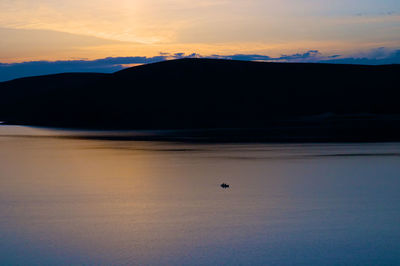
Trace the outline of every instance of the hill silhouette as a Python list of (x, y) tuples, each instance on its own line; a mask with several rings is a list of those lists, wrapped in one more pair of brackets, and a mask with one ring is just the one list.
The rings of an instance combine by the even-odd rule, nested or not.
[(139, 66), (127, 69), (111, 74), (85, 73), (72, 73), (24, 78), (0, 83), (1, 100), (0, 111), (0, 120), (8, 123), (60, 127), (107, 129), (221, 129), (217, 135), (228, 138), (226, 129), (237, 129), (244, 138), (260, 138), (267, 141), (308, 140), (314, 141), (325, 140), (400, 140), (400, 106), (398, 102), (400, 94), (399, 78), (400, 74), (400, 65), (367, 66), (355, 65), (250, 62), (242, 61), (207, 59), (181, 59)]

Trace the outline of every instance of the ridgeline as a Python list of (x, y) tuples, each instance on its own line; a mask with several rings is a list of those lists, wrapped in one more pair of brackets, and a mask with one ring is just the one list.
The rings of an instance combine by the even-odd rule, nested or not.
[(353, 65), (254, 62), (208, 59), (181, 59), (139, 66), (127, 69), (111, 74), (85, 73), (71, 73), (24, 78), (0, 83), (1, 102), (0, 107), (0, 120), (10, 124), (32, 125), (71, 128), (110, 129), (197, 129), (195, 135), (230, 141), (400, 141), (400, 77), (400, 65), (367, 66)]

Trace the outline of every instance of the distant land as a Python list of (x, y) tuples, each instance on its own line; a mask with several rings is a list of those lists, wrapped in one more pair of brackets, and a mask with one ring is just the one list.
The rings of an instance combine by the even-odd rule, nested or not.
[(181, 59), (161, 62), (134, 67), (111, 74), (87, 73), (70, 73), (23, 78), (0, 83), (1, 102), (0, 107), (0, 120), (10, 124), (45, 126), (51, 127), (117, 130), (122, 129), (183, 130), (171, 137), (177, 139), (186, 137), (219, 141), (312, 141), (400, 141), (400, 65), (387, 65), (377, 66), (306, 63), (275, 63), (209, 59)]

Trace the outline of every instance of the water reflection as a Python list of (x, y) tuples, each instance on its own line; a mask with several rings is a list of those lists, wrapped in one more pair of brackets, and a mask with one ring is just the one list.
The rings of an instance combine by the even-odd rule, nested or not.
[[(377, 144), (201, 144), (153, 142), (89, 140), (82, 138), (71, 138), (76, 132), (55, 132), (42, 129), (14, 127), (0, 127), (0, 256), (2, 264), (46, 264), (59, 265), (82, 264), (88, 265), (157, 264), (212, 264), (339, 265), (384, 265), (400, 263), (398, 248), (400, 241), (400, 176), (400, 145), (395, 143)], [(233, 186), (224, 191), (219, 185), (224, 182)]]

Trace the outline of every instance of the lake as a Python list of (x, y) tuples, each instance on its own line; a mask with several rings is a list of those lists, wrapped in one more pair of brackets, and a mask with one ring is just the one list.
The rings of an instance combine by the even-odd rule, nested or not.
[[(68, 131), (12, 126), (0, 126), (0, 265), (400, 265), (400, 143), (276, 144), (220, 144), (109, 140), (87, 138), (87, 135), (105, 135), (118, 133)], [(219, 186), (225, 181), (231, 188), (223, 189)]]

